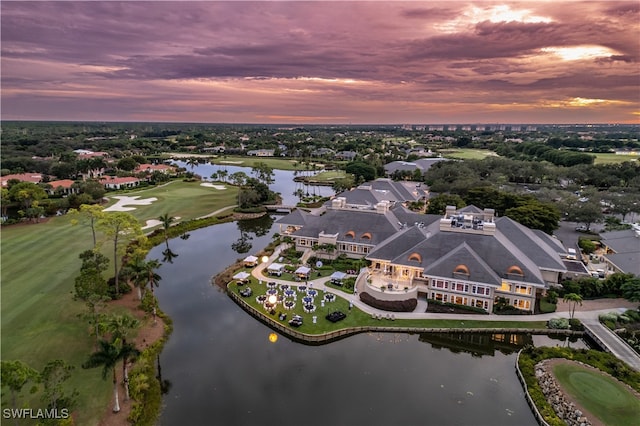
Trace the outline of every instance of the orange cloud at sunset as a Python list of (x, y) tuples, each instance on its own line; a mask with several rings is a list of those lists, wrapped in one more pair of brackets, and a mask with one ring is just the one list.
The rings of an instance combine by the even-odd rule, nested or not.
[(459, 123), (472, 122), (561, 123), (604, 122), (637, 123), (640, 106), (640, 5), (637, 1), (551, 2), (532, 1), (496, 2), (428, 1), (390, 2), (206, 2), (8, 2), (1, 2), (2, 46), (2, 119), (59, 120), (335, 123)]

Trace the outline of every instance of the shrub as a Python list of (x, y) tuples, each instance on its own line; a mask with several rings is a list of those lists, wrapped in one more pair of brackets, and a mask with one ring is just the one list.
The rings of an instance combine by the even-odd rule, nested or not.
[(568, 320), (564, 318), (555, 318), (550, 320), (549, 319), (547, 326), (551, 329), (569, 329), (570, 325), (569, 320)]
[(380, 300), (375, 298), (371, 295), (365, 292), (360, 293), (360, 300), (368, 305), (378, 309), (394, 312), (411, 312), (416, 309), (417, 303), (417, 299), (411, 299), (398, 301), (394, 301)]
[(584, 327), (579, 319), (575, 318), (573, 318), (569, 320), (570, 329), (574, 331), (583, 331), (584, 329)]

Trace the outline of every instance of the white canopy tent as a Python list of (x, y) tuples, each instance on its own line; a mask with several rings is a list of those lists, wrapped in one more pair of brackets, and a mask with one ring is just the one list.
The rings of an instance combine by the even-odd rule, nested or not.
[(347, 275), (346, 273), (339, 271), (335, 271), (330, 277), (331, 280), (334, 281), (340, 281), (344, 279)]
[(269, 274), (274, 275), (281, 275), (284, 270), (284, 265), (279, 263), (273, 263), (267, 267), (267, 270)]
[(242, 271), (233, 276), (233, 279), (236, 280), (243, 281), (247, 280), (250, 276), (250, 274), (246, 272)]
[(309, 267), (301, 266), (300, 267), (296, 269), (295, 274), (302, 277), (306, 278), (308, 277), (311, 270)]
[(244, 265), (247, 266), (256, 266), (258, 262), (258, 258), (255, 256), (249, 255), (251, 256), (247, 256), (243, 261)]

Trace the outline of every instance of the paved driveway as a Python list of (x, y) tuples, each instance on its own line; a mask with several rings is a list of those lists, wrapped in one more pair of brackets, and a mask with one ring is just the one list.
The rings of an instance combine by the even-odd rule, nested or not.
[[(567, 248), (575, 248), (577, 251), (577, 244), (579, 236), (587, 236), (591, 234), (588, 234), (576, 231), (575, 230), (576, 226), (582, 225), (575, 222), (569, 222), (561, 221), (559, 224), (559, 228), (553, 233), (563, 244)], [(603, 228), (603, 224), (591, 224), (591, 230), (597, 232), (601, 232)]]

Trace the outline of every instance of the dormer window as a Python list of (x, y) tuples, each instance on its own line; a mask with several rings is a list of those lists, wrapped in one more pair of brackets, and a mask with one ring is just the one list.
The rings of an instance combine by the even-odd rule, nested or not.
[(361, 236), (361, 239), (364, 239), (371, 240), (372, 236), (371, 233), (367, 232), (365, 233)]
[(422, 258), (420, 254), (416, 252), (409, 254), (408, 259), (410, 261), (416, 261), (420, 263), (422, 262)]
[(351, 230), (352, 231), (348, 231), (345, 235), (345, 237), (355, 238), (355, 232)]
[(519, 266), (515, 265), (512, 265), (507, 271), (507, 275), (517, 275), (521, 277), (525, 276), (522, 270)]
[(467, 266), (463, 264), (459, 264), (459, 265), (455, 267), (453, 272), (454, 276), (457, 275), (463, 275), (469, 278), (470, 272)]

